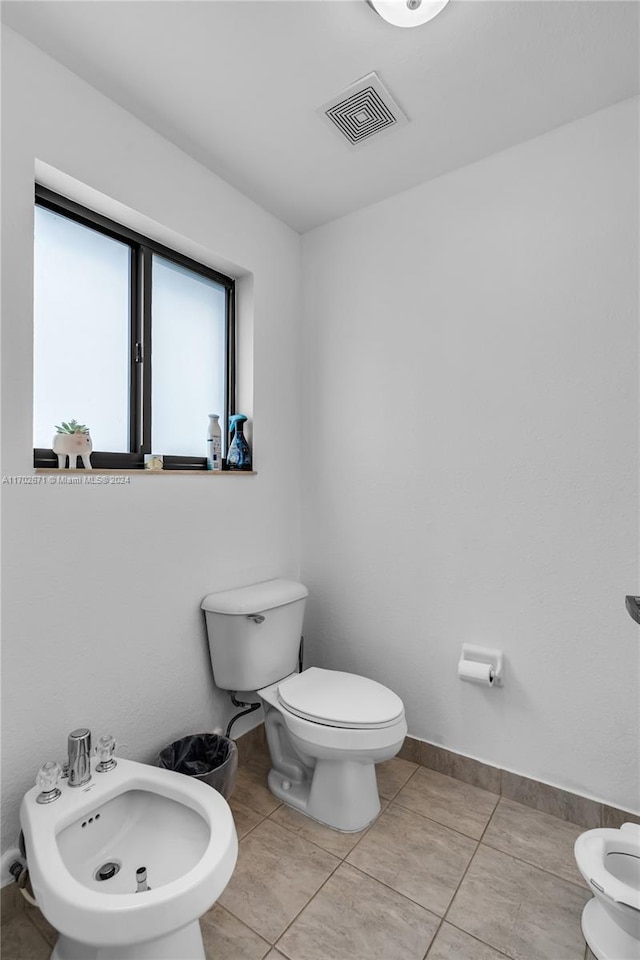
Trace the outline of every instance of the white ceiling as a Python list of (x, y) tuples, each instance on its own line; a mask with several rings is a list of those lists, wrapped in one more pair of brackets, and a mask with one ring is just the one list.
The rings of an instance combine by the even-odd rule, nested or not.
[[(411, 29), (392, 28), (362, 0), (103, 0), (3, 0), (2, 17), (5, 22), (250, 197), (301, 232), (638, 93), (638, 2), (629, 0), (454, 0), (430, 23)], [(375, 69), (412, 122), (351, 149), (315, 110), (358, 78)]]

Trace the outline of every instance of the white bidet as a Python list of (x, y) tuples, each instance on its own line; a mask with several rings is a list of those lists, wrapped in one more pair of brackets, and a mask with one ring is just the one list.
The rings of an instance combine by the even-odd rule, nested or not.
[[(86, 785), (74, 788), (62, 781), (61, 795), (52, 803), (37, 802), (37, 786), (24, 795), (20, 815), (33, 891), (44, 916), (61, 933), (50, 960), (206, 960), (198, 920), (218, 898), (231, 878), (237, 857), (237, 837), (231, 812), (224, 798), (208, 785), (180, 774), (119, 758), (115, 767), (104, 773), (95, 773)], [(136, 870), (145, 866), (149, 889), (137, 893)]]

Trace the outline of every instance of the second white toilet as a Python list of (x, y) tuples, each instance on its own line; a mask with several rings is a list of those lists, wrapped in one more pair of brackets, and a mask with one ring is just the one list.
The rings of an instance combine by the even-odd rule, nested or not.
[(277, 579), (209, 595), (203, 600), (213, 672), (217, 686), (228, 691), (257, 691), (265, 710), (265, 726), (272, 766), (268, 780), (271, 791), (286, 804), (327, 825), (342, 831), (359, 831), (375, 819), (380, 809), (374, 765), (392, 757), (400, 750), (407, 732), (403, 702), (396, 694), (378, 682), (353, 674), (312, 667), (300, 673), (296, 673), (307, 588), (296, 581)]
[(582, 927), (585, 938), (596, 960), (640, 960), (640, 824), (626, 823), (619, 829), (603, 828), (586, 831), (577, 838), (574, 849), (577, 865), (594, 896), (585, 906), (582, 917)]

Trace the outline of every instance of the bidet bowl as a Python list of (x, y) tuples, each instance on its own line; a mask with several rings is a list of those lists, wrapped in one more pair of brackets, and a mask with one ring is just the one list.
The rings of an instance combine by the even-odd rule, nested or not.
[[(130, 945), (171, 933), (198, 919), (217, 900), (231, 877), (237, 857), (237, 838), (231, 811), (222, 796), (206, 784), (174, 772), (119, 758), (114, 770), (96, 774), (94, 760), (92, 779), (82, 788), (71, 788), (63, 781), (61, 798), (46, 805), (36, 803), (38, 788), (31, 789), (23, 799), (20, 815), (33, 891), (44, 916), (63, 935), (75, 941), (104, 946)], [(150, 890), (136, 894), (136, 868), (146, 866)], [(97, 878), (98, 869), (108, 863), (117, 865), (102, 872), (113, 875), (103, 881)]]

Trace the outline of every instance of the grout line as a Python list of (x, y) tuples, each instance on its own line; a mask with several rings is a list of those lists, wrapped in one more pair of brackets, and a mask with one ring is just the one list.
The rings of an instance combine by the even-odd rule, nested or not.
[[(20, 920), (26, 919), (31, 928), (32, 928), (50, 951), (52, 950), (55, 945), (55, 940), (53, 944), (49, 943), (44, 933), (40, 930), (35, 921), (34, 914), (29, 910), (25, 909), (19, 917)], [(34, 907), (33, 910), (36, 910), (41, 913), (40, 907)], [(59, 935), (59, 931), (56, 931), (56, 940)], [(46, 922), (46, 918), (43, 913), (42, 915)]]
[(320, 886), (305, 903), (278, 937), (273, 946), (278, 949), (277, 945), (282, 938), (302, 913), (318, 895), (339, 868), (344, 862), (340, 860)]
[(589, 889), (585, 883), (580, 883), (579, 881), (571, 880), (549, 869), (538, 864), (497, 847), (486, 841), (482, 842), (483, 847), (493, 850), (518, 862), (542, 871), (558, 880), (571, 884), (584, 892), (589, 893)]
[(387, 882), (369, 873), (363, 868), (345, 859), (344, 864), (369, 879), (380, 884), (397, 895), (423, 910), (439, 921), (444, 919), (432, 909), (428, 908), (407, 894), (400, 891), (396, 888), (392, 886)]
[(218, 900), (214, 905), (219, 905), (238, 921), (250, 930), (269, 945), (269, 951), (274, 946), (264, 935), (257, 930), (245, 919), (240, 917), (236, 914), (233, 911), (229, 906), (224, 905)]
[[(273, 814), (266, 818), (277, 826), (285, 830), (299, 839), (309, 843), (313, 846), (325, 853), (329, 854), (342, 862), (345, 858), (345, 857), (330, 850), (326, 847), (322, 846), (320, 842), (311, 838), (300, 831), (293, 828), (286, 824), (273, 819)], [(307, 818), (313, 822), (323, 826), (319, 821), (315, 821), (311, 818)], [(303, 815), (302, 812), (291, 807), (290, 809)], [(284, 804), (281, 806), (288, 806)], [(275, 814), (277, 810), (273, 812)]]
[(443, 920), (443, 924), (446, 922), (452, 927), (471, 939), (485, 947), (487, 947), (501, 957), (505, 957), (508, 960), (515, 960), (512, 956), (492, 945), (487, 943), (476, 936), (463, 929), (450, 921)]
[[(374, 827), (383, 813), (387, 810), (392, 802), (386, 798), (381, 798), (386, 804), (374, 820), (360, 831), (353, 832), (362, 834), (344, 855), (338, 854), (324, 846), (318, 841), (311, 838), (299, 831), (293, 829), (286, 824), (281, 823), (276, 820), (272, 820), (275, 824), (287, 830), (293, 835), (312, 844), (322, 851), (331, 855), (345, 863), (346, 859), (364, 838), (369, 831)], [(291, 810), (296, 813), (305, 816), (303, 812), (295, 808), (283, 803), (280, 806)], [(310, 822), (315, 823), (328, 830), (332, 828), (310, 817), (306, 817)], [(349, 836), (349, 832), (335, 831), (336, 833)], [(272, 819), (277, 810), (276, 810), (265, 819)]]
[(439, 933), (442, 927), (444, 922), (444, 918), (439, 918), (439, 922), (437, 927), (424, 955), (423, 960), (427, 960), (429, 954), (435, 943)]
[[(403, 804), (397, 797), (390, 803), (395, 803), (402, 809), (419, 816), (446, 829), (450, 830), (458, 835), (474, 841), (474, 842), (479, 843), (480, 841), (477, 837), (473, 837), (456, 828), (437, 820), (429, 816)], [(493, 816), (498, 804), (497, 802), (490, 814), (487, 826)], [(482, 837), (486, 829), (486, 825), (482, 832)]]
[(498, 801), (490, 815), (480, 837), (477, 841), (476, 849), (474, 851), (452, 896), (448, 906), (443, 916), (443, 922), (446, 920), (456, 897), (465, 878), (481, 846), (482, 840), (485, 835), (497, 809), (499, 801)]
[(238, 849), (242, 841), (247, 837), (259, 826), (268, 818), (263, 816), (262, 819), (255, 824), (251, 827), (249, 829), (245, 834), (243, 834), (242, 838), (238, 840)]
[(437, 920), (441, 922), (444, 918), (439, 916), (435, 911), (426, 907), (408, 895), (399, 891), (388, 883), (368, 873), (362, 868), (346, 860), (344, 864), (368, 879), (380, 884), (408, 902), (424, 911)]
[[(489, 842), (485, 840), (485, 836), (490, 825), (499, 808), (500, 800), (492, 812), (492, 813), (480, 839), (479, 843), (490, 849), (495, 850), (519, 862), (521, 862), (547, 873), (557, 879), (563, 880), (576, 886), (582, 890), (590, 890), (586, 885), (579, 882), (567, 880), (566, 878), (561, 876), (546, 868), (538, 865), (500, 849), (494, 846)], [(567, 824), (568, 821), (561, 821)]]

